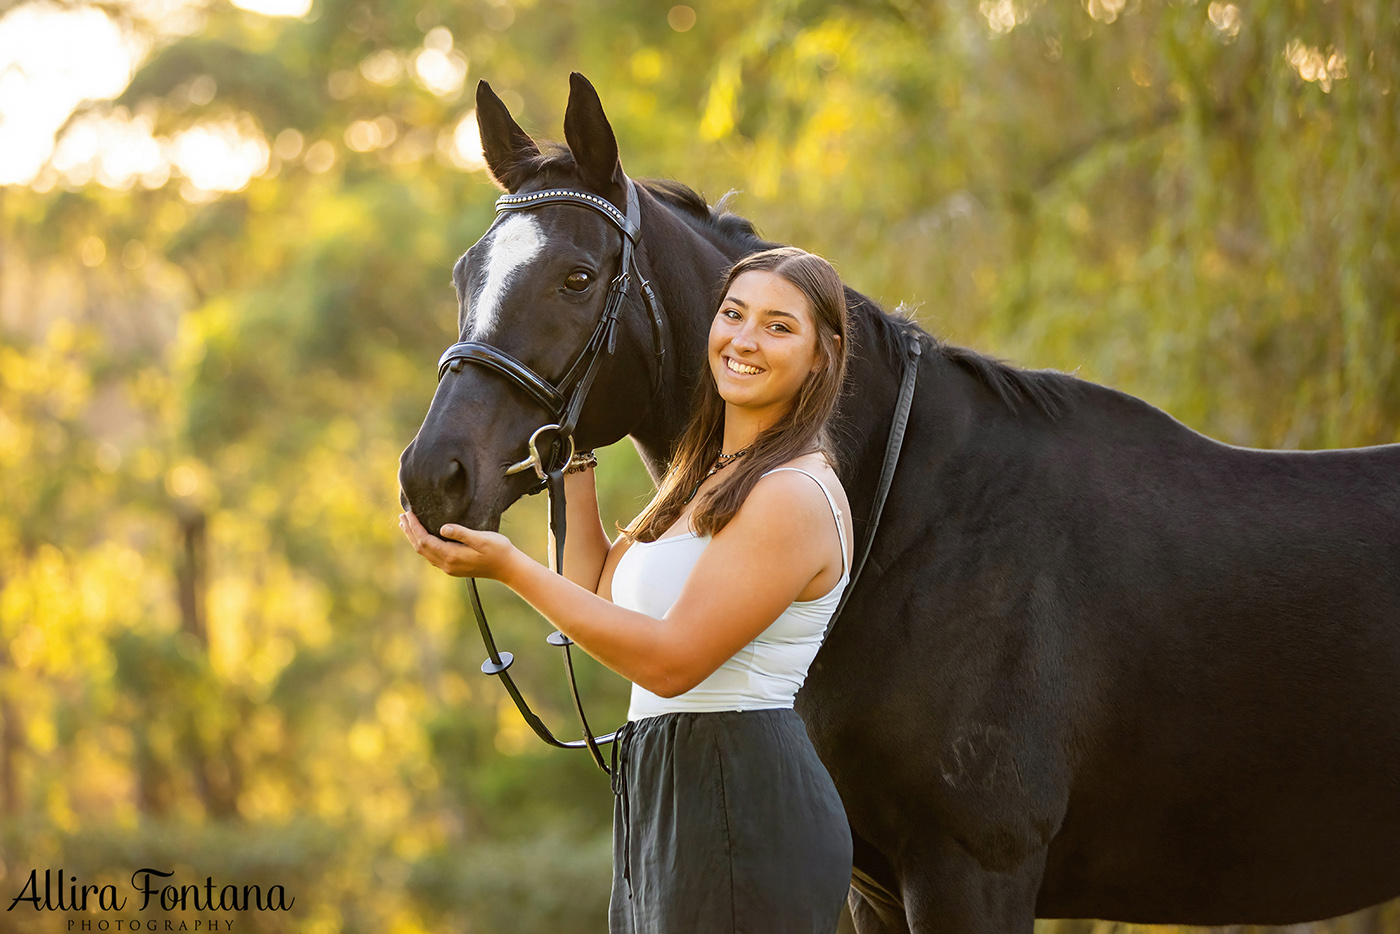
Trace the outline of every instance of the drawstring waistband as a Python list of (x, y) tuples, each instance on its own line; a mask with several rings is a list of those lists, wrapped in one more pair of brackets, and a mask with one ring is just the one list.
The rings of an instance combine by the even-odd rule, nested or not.
[(619, 728), (612, 745), (611, 772), (610, 780), (613, 793), (620, 798), (622, 817), (623, 876), (629, 898), (633, 897), (630, 877), (630, 809), (625, 770), (628, 757), (628, 750), (634, 733), (635, 721), (628, 721)]

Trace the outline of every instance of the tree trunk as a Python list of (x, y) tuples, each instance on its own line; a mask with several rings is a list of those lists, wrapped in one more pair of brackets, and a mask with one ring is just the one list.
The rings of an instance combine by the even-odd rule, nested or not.
[[(23, 748), (23, 739), (18, 711), (7, 695), (0, 694), (0, 813), (9, 818), (19, 817), (21, 807), (21, 797), (17, 763)], [(0, 669), (8, 663), (8, 658), (0, 658)]]
[[(13, 669), (6, 640), (0, 639), (0, 814), (7, 818), (18, 818), (21, 807), (21, 793), (19, 785), (18, 760), (23, 748), (23, 734), (18, 711), (11, 701), (7, 683), (7, 673)], [(0, 577), (0, 594), (5, 590), (4, 578)]]
[(178, 593), (182, 630), (195, 636), (207, 650), (208, 638), (206, 619), (207, 563), (207, 520), (203, 511), (195, 508), (177, 509), (181, 538), (181, 554), (177, 569)]

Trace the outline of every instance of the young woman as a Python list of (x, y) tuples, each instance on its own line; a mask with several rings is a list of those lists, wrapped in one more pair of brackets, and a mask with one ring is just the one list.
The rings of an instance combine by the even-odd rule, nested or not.
[(708, 336), (708, 364), (697, 389), (695, 412), (655, 498), (614, 543), (609, 541), (599, 518), (589, 454), (566, 479), (568, 534), (563, 579), (515, 548), (504, 536), (448, 525), (434, 538), (408, 513), (400, 524), (420, 554), (449, 574), (500, 579), (522, 596), (584, 650), (634, 683), (628, 718), (614, 746), (614, 871), (610, 932), (834, 932), (849, 883), (853, 847), (841, 801), (792, 706), (849, 576), (851, 530), (827, 425), (843, 385), (849, 340), (842, 282), (827, 261), (794, 247), (747, 256), (731, 268)]

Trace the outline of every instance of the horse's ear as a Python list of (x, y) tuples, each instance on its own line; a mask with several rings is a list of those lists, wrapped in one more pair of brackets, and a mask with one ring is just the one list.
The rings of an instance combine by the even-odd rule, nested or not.
[(616, 139), (604, 112), (597, 92), (588, 80), (578, 72), (570, 74), (570, 93), (564, 122), (565, 138), (584, 181), (600, 193), (610, 194), (622, 184), (624, 177), (620, 163)]
[(540, 154), (538, 147), (531, 138), (515, 121), (507, 108), (486, 81), (478, 82), (476, 98), (476, 112), (483, 153), (492, 177), (499, 186), (512, 193), (516, 191), (528, 176), (527, 164), (530, 158)]

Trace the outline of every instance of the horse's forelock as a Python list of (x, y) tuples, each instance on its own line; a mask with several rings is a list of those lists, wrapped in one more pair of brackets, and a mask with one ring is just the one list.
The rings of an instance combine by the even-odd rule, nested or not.
[(519, 164), (523, 179), (521, 187), (577, 187), (579, 183), (579, 172), (575, 158), (567, 146), (556, 141), (545, 141), (540, 144), (538, 153), (521, 160)]

